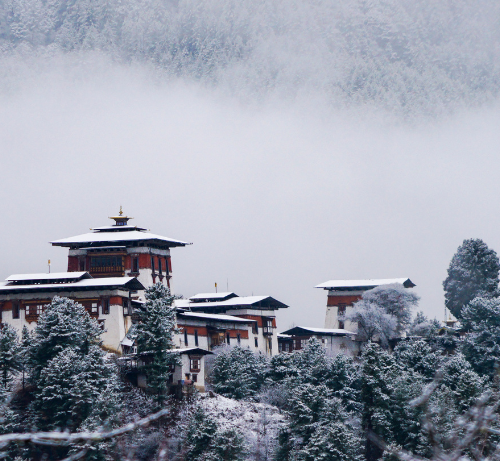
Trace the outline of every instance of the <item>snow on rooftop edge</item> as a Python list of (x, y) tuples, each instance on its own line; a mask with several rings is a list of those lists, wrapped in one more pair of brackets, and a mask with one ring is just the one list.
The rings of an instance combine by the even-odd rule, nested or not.
[(315, 288), (337, 288), (368, 287), (384, 285), (393, 284), (395, 283), (402, 284), (409, 282), (414, 285), (409, 278), (395, 278), (391, 279), (376, 279), (354, 280), (331, 280), (320, 284), (315, 286)]
[(65, 272), (43, 273), (21, 274), (13, 274), (4, 280), (8, 281), (12, 281), (35, 280), (42, 280), (65, 279), (75, 279), (79, 278), (83, 276), (88, 272), (83, 271), (81, 272)]

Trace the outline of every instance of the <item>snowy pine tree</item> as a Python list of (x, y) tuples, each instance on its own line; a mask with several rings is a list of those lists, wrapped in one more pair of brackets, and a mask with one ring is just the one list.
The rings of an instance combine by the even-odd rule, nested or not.
[(209, 366), (210, 370), (209, 375), (209, 379), (215, 392), (230, 398), (241, 399), (255, 397), (264, 383), (268, 364), (266, 357), (259, 353), (255, 353), (245, 348), (236, 346), (234, 347), (222, 347), (217, 349), (215, 355), (210, 361)]
[(488, 247), (481, 239), (469, 239), (463, 241), (462, 245), (458, 248), (450, 263), (448, 270), (448, 275), (443, 284), (445, 295), (445, 305), (457, 319), (462, 319), (462, 309), (476, 297), (493, 297), (498, 294), (498, 290), (500, 263), (496, 252)]
[(100, 336), (102, 331), (97, 321), (91, 318), (83, 306), (69, 299), (56, 296), (39, 317), (36, 328), (31, 336), (31, 344), (29, 350), (30, 380), (36, 385), (42, 371), (53, 358), (63, 351), (70, 348), (82, 355), (87, 354), (92, 346), (97, 346), (101, 344)]
[(20, 370), (22, 366), (22, 360), (20, 352), (21, 352), (18, 337), (15, 328), (8, 324), (1, 325), (0, 332), (0, 384), (4, 390), (8, 390), (14, 374)]
[(492, 377), (498, 373), (498, 367), (500, 360), (500, 298), (494, 298), (487, 299), (483, 298), (476, 298), (462, 309), (462, 322), (469, 332), (465, 337), (462, 344), (462, 350), (466, 358), (473, 366), (475, 371), (482, 375), (487, 375)]
[(178, 355), (171, 352), (174, 347), (174, 334), (176, 330), (176, 321), (175, 310), (172, 305), (175, 297), (171, 295), (170, 290), (159, 282), (146, 290), (146, 302), (139, 314), (139, 322), (136, 329), (137, 336), (138, 354), (143, 354), (146, 360), (142, 368), (147, 378), (148, 386), (151, 390), (158, 405), (162, 407), (168, 388), (168, 382), (172, 366), (179, 363)]

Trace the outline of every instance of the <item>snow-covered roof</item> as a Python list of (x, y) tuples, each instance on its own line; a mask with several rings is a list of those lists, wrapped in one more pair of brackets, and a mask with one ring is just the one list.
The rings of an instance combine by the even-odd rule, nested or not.
[(217, 293), (200, 293), (190, 297), (189, 299), (192, 300), (222, 300), (226, 299), (230, 297), (235, 297), (239, 296), (237, 295), (233, 292), (221, 292)]
[(193, 318), (197, 318), (209, 320), (213, 320), (230, 322), (237, 323), (252, 323), (256, 321), (235, 316), (220, 314), (215, 314), (187, 312), (183, 312), (178, 315), (182, 317)]
[(170, 247), (182, 246), (189, 245), (190, 243), (139, 230), (134, 228), (125, 232), (107, 231), (100, 231), (83, 234), (50, 242), (53, 246), (62, 246), (64, 247), (87, 245), (95, 243), (123, 242), (151, 241)]
[(75, 291), (94, 288), (97, 289), (102, 289), (108, 287), (124, 287), (133, 290), (143, 290), (146, 288), (134, 277), (103, 277), (105, 278), (92, 279), (94, 278), (77, 280), (75, 282), (63, 283), (45, 283), (24, 285), (11, 283), (0, 287), (0, 295), (5, 293), (14, 292), (52, 291)]
[(130, 347), (134, 345), (134, 341), (127, 337), (126, 337), (122, 340), (121, 345), (122, 346), (126, 346)]
[(306, 333), (312, 334), (332, 336), (342, 336), (355, 335), (356, 333), (343, 329), (331, 329), (311, 327), (305, 327), (297, 326), (292, 328), (281, 333), (285, 335), (296, 336)]
[(267, 309), (274, 309), (287, 308), (287, 305), (269, 296), (251, 296), (243, 297), (235, 296), (228, 299), (219, 300), (215, 300), (207, 302), (201, 302), (191, 301), (191, 298), (186, 300), (187, 299), (175, 300), (174, 303), (175, 307), (182, 309), (187, 309), (195, 311), (218, 310), (228, 310), (242, 308)]
[(82, 271), (84, 272), (69, 272), (47, 273), (21, 274), (15, 274), (11, 275), (7, 278), (5, 280), (9, 282), (31, 281), (44, 280), (51, 280), (55, 281), (60, 280), (77, 280), (83, 278), (92, 278), (88, 272)]
[(205, 355), (209, 354), (213, 354), (213, 353), (207, 350), (201, 348), (193, 347), (191, 348), (186, 348), (172, 349), (171, 352), (174, 353), (185, 354), (196, 353)]
[(338, 290), (369, 289), (374, 288), (378, 286), (392, 284), (401, 284), (408, 288), (416, 286), (409, 278), (394, 278), (392, 279), (377, 279), (355, 280), (331, 280), (320, 284), (314, 287), (317, 288), (321, 288), (329, 290)]
[(193, 309), (199, 309), (217, 307), (232, 308), (253, 306), (251, 307), (260, 307), (287, 308), (287, 305), (269, 296), (249, 296), (245, 297), (235, 297), (222, 301), (199, 303), (191, 303), (190, 306)]

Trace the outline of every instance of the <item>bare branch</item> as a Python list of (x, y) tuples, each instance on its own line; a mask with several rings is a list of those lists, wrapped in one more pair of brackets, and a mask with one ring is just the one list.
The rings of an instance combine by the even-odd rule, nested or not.
[(10, 434), (0, 435), (0, 448), (5, 447), (8, 443), (15, 442), (29, 442), (40, 445), (63, 446), (68, 446), (72, 444), (86, 442), (97, 442), (114, 438), (142, 427), (148, 426), (152, 422), (161, 418), (169, 413), (170, 409), (163, 409), (158, 412), (136, 421), (110, 431), (72, 433), (66, 432), (46, 432)]

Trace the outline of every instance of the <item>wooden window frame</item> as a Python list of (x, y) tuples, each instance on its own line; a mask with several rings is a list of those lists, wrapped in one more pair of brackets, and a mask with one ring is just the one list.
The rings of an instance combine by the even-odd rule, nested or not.
[(201, 356), (191, 356), (189, 357), (190, 361), (190, 372), (200, 372), (201, 370)]

